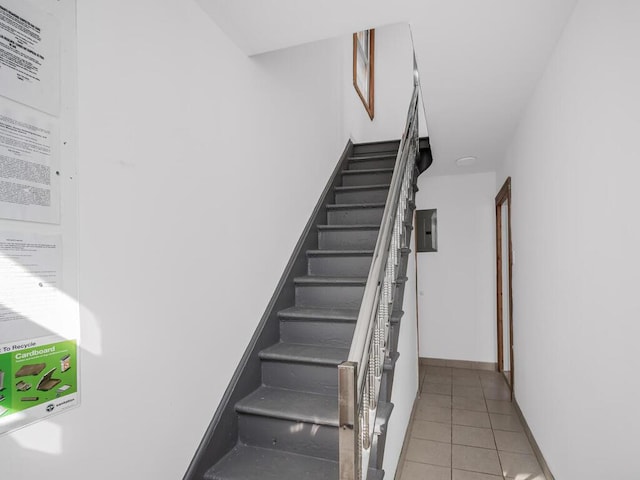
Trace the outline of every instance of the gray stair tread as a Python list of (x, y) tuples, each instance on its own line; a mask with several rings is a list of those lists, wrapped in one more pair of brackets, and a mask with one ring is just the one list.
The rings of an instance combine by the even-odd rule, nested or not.
[[(360, 142), (354, 145), (354, 150), (364, 147), (368, 147), (377, 148), (377, 150), (373, 150), (374, 153), (383, 152), (397, 150), (399, 145), (401, 141), (400, 139), (391, 139), (389, 140), (378, 140), (374, 141)], [(389, 144), (393, 145), (389, 151)]]
[(342, 174), (345, 175), (355, 175), (359, 174), (378, 173), (388, 173), (393, 172), (394, 168), (392, 167), (390, 168), (378, 168), (370, 169), (348, 170), (342, 170)]
[(361, 185), (351, 186), (337, 186), (333, 189), (338, 192), (351, 191), (369, 190), (380, 189), (389, 189), (391, 184), (376, 184), (374, 185), (365, 185), (359, 186)]
[[(293, 278), (296, 285), (320, 286), (318, 285), (338, 285), (347, 286), (366, 285), (367, 277), (355, 277), (341, 276), (337, 277), (333, 276), (315, 276), (312, 275)], [(404, 283), (409, 279), (405, 276), (403, 277), (398, 277), (395, 283), (398, 284)]]
[(294, 278), (294, 284), (299, 285), (366, 285), (366, 277), (352, 277), (342, 276), (338, 277), (332, 276), (303, 276)]
[(323, 308), (301, 307), (295, 306), (281, 311), (278, 313), (280, 318), (291, 319), (306, 319), (310, 320), (325, 319), (331, 321), (356, 321), (358, 314), (358, 309)]
[(260, 352), (260, 358), (265, 360), (295, 362), (298, 363), (307, 363), (337, 366), (348, 358), (349, 349), (336, 347), (312, 345), (288, 343), (280, 342), (265, 349)]
[(323, 425), (338, 427), (338, 401), (335, 395), (330, 396), (298, 391), (288, 390), (264, 386), (263, 385), (236, 404), (236, 411), (243, 413)]
[[(300, 391), (289, 390), (266, 386), (262, 386), (239, 401), (234, 408), (240, 413), (264, 416), (268, 417), (307, 423), (338, 427), (338, 399), (336, 395), (324, 395)], [(376, 421), (376, 432), (380, 433), (384, 429), (393, 408), (392, 404), (385, 402), (379, 402)]]
[[(237, 445), (217, 464), (206, 472), (204, 476), (204, 480), (336, 480), (339, 475), (337, 462), (330, 460), (290, 453), (285, 451), (262, 448), (244, 445)], [(368, 480), (383, 480), (384, 471), (369, 469)]]
[(326, 209), (332, 210), (349, 209), (353, 209), (382, 208), (386, 207), (384, 202), (377, 202), (375, 203), (363, 203), (341, 204), (328, 204)]
[(348, 250), (327, 249), (323, 250), (307, 250), (307, 256), (372, 256), (374, 251), (371, 249), (360, 249)]
[[(337, 321), (356, 322), (359, 310), (354, 309), (320, 308), (294, 306), (281, 311), (277, 314), (283, 319), (316, 320)], [(394, 312), (392, 316), (392, 323), (396, 323), (401, 317), (403, 313), (401, 310), (400, 312)]]
[(349, 224), (342, 225), (341, 223), (337, 225), (317, 225), (318, 230), (375, 230), (379, 230), (380, 226), (379, 224), (364, 224), (356, 225), (358, 224), (353, 225)]

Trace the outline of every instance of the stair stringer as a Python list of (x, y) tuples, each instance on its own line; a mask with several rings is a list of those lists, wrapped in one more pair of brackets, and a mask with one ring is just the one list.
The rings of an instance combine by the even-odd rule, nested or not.
[[(385, 363), (384, 369), (385, 373), (380, 389), (380, 401), (391, 402), (395, 369), (400, 352), (397, 351), (398, 341), (398, 337), (401, 325), (402, 315), (400, 315), (399, 321), (393, 325), (389, 337), (389, 349), (390, 353), (389, 358)], [(398, 283), (393, 306), (394, 312), (402, 311), (406, 281), (406, 277), (408, 266), (408, 255), (412, 254), (411, 250), (407, 247), (401, 256), (400, 266), (398, 274), (398, 278), (404, 280)], [(369, 468), (382, 470), (386, 441), (386, 428), (384, 428), (376, 436), (373, 443), (369, 463)], [(413, 222), (415, 205), (412, 201), (409, 205), (404, 222), (404, 228), (403, 239), (406, 245), (410, 244), (410, 236), (413, 230)], [(417, 181), (417, 175), (414, 181), (414, 186)], [(417, 186), (413, 189), (417, 191)]]
[(261, 386), (261, 363), (259, 352), (279, 340), (279, 323), (278, 312), (295, 302), (294, 278), (304, 275), (308, 268), (306, 251), (318, 248), (318, 237), (315, 225), (325, 224), (327, 219), (327, 207), (332, 201), (333, 190), (341, 182), (341, 172), (345, 169), (354, 148), (353, 143), (349, 140), (307, 223), (299, 240), (288, 262), (272, 297), (243, 356), (240, 361), (215, 413), (189, 466), (182, 480), (201, 480), (209, 467), (217, 462), (235, 446), (238, 440), (238, 416), (235, 410), (235, 404)]

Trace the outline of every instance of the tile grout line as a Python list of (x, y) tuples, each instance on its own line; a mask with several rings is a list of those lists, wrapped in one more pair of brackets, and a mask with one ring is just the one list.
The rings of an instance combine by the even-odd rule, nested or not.
[(495, 436), (495, 432), (492, 419), (489, 411), (488, 406), (487, 400), (483, 386), (482, 390), (486, 408), (487, 408), (487, 414), (489, 418), (489, 422), (491, 427), (491, 431), (494, 441), (495, 448), (503, 480), (505, 480), (506, 476), (505, 474), (505, 470), (502, 465), (502, 462), (500, 457), (496, 439)]
[(451, 371), (451, 386), (450, 391), (451, 395), (450, 400), (450, 407), (451, 405), (450, 412), (451, 412), (450, 417), (451, 424), (450, 425), (451, 436), (450, 457), (450, 479), (453, 480), (453, 371)]

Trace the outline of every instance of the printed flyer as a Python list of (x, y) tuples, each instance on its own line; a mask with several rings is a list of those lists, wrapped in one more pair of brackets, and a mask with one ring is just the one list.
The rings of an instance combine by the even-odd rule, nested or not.
[(16, 342), (0, 345), (0, 434), (4, 433), (79, 405), (78, 386), (79, 377), (78, 370), (78, 349), (76, 340), (65, 340), (56, 336), (51, 336), (25, 341)]

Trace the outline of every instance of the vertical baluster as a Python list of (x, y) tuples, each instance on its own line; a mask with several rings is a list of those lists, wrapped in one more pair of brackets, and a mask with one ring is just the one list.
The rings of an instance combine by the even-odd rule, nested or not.
[(392, 262), (388, 258), (387, 265), (385, 271), (384, 286), (385, 294), (384, 298), (385, 302), (385, 309), (389, 310), (388, 309), (388, 305), (391, 299), (392, 279), (390, 274)]
[(380, 325), (383, 324), (384, 320), (381, 310), (380, 303), (378, 305), (377, 316), (374, 333), (374, 350), (376, 371), (375, 372), (376, 377), (379, 377), (381, 374), (381, 348), (380, 343), (381, 345)]
[(360, 402), (360, 408), (358, 418), (358, 422), (359, 428), (357, 438), (357, 451), (358, 459), (357, 457), (358, 465), (358, 470), (356, 473), (355, 479), (360, 480), (362, 479), (362, 469), (363, 471), (362, 459), (364, 446), (363, 443), (363, 433), (364, 425), (362, 411), (362, 406)]
[[(387, 323), (388, 318), (383, 314), (378, 317), (377, 331), (379, 340), (378, 345), (379, 368), (377, 374), (378, 377), (381, 378), (383, 371), (384, 355), (385, 327)], [(383, 309), (382, 303), (379, 306), (379, 311), (382, 311)], [(388, 307), (385, 306), (384, 310), (388, 313)], [(381, 298), (380, 302), (384, 302)]]
[[(404, 222), (403, 216), (401, 212), (400, 204), (399, 203), (398, 210), (396, 213), (396, 219), (394, 231), (394, 235), (396, 240), (396, 250), (395, 261), (396, 265), (399, 265), (400, 253), (401, 243), (400, 245), (401, 235), (400, 237), (402, 227)], [(396, 277), (394, 277), (395, 282)]]
[(393, 229), (391, 242), (390, 253), (389, 261), (392, 268), (394, 268), (397, 263), (397, 250), (396, 229), (396, 225), (394, 225), (394, 229)]
[(387, 343), (388, 339), (388, 334), (392, 312), (393, 302), (393, 298), (392, 289), (395, 288), (394, 281), (394, 271), (392, 263), (388, 261), (386, 270), (385, 271), (385, 281), (388, 286), (389, 295), (387, 296), (386, 303), (386, 308), (388, 313), (386, 317), (386, 321), (384, 327), (384, 335), (382, 339), (383, 345), (383, 354), (385, 359), (390, 354)]
[(368, 393), (369, 397), (369, 407), (371, 411), (375, 411), (377, 407), (376, 388), (376, 378), (375, 371), (377, 367), (375, 364), (370, 361), (368, 367), (369, 385), (369, 389)]
[(362, 441), (364, 449), (370, 449), (370, 417), (369, 410), (370, 412), (369, 403), (369, 379), (368, 374), (365, 378), (365, 384), (362, 393), (362, 403), (361, 416), (363, 424), (362, 433)]

